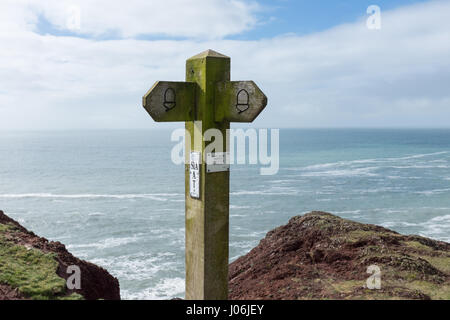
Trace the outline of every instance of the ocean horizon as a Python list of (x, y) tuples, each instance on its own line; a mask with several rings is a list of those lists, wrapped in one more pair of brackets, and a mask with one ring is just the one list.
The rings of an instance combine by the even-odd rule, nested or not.
[[(53, 241), (61, 241), (76, 256), (102, 266), (119, 279), (123, 299), (164, 299), (184, 296), (184, 166), (171, 163), (171, 149), (177, 143), (170, 140), (172, 130), (104, 130), (0, 131), (0, 209), (30, 230)], [(260, 176), (260, 165), (232, 165), (230, 184), (230, 262), (254, 248), (269, 230), (288, 222), (291, 217), (316, 210), (324, 211), (359, 222), (381, 225), (404, 234), (416, 234), (439, 240), (450, 242), (450, 129), (402, 128), (365, 129), (361, 128), (280, 129), (280, 168), (276, 175)]]

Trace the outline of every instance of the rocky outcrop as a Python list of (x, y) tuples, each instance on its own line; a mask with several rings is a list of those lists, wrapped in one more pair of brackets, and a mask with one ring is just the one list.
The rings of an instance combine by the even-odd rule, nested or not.
[[(54, 242), (37, 236), (23, 227), (17, 222), (10, 218), (0, 211), (0, 299), (85, 299), (92, 300), (99, 299), (116, 300), (120, 299), (120, 293), (119, 282), (104, 269), (91, 263), (78, 259), (68, 252), (63, 244), (59, 242)], [(72, 290), (67, 288), (66, 280), (74, 274), (72, 270), (67, 271), (69, 266), (79, 267), (81, 283), (81, 288)]]
[(229, 280), (230, 299), (450, 299), (450, 244), (418, 236), (405, 236), (379, 226), (358, 223), (323, 212), (312, 212), (303, 216), (294, 217), (285, 225), (270, 231), (257, 247), (230, 264)]
[[(270, 231), (257, 247), (230, 264), (229, 281), (230, 299), (450, 299), (450, 244), (414, 235), (403, 235), (379, 226), (358, 223), (323, 212), (312, 212), (303, 216), (294, 217), (285, 225)], [(63, 244), (45, 239), (37, 236), (0, 211), (0, 300), (49, 299), (120, 299), (119, 281), (109, 274), (106, 270), (91, 263), (78, 259), (68, 252)], [(81, 273), (81, 290), (71, 290), (67, 289), (66, 280), (72, 275), (66, 271), (69, 266), (79, 266)]]

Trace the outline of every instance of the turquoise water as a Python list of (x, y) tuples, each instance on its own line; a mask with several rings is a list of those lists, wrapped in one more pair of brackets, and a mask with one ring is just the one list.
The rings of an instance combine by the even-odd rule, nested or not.
[[(74, 255), (105, 267), (120, 280), (123, 299), (161, 299), (184, 295), (184, 169), (171, 163), (170, 152), (175, 143), (170, 141), (170, 131), (68, 131), (64, 132), (0, 132), (0, 208), (31, 230), (52, 240), (63, 242)], [(280, 132), (280, 170), (276, 176), (259, 176), (259, 166), (232, 166), (231, 180), (230, 235), (230, 255), (231, 261), (249, 251), (271, 229), (287, 222), (290, 217), (314, 210), (323, 210), (358, 221), (383, 225), (402, 233), (422, 235), (450, 242), (450, 130), (282, 130)]]

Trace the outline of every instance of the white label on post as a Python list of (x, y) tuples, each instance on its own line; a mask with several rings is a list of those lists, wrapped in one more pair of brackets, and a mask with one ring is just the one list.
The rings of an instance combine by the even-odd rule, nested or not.
[(225, 152), (218, 152), (214, 153), (208, 153), (207, 156), (206, 163), (207, 169), (206, 167), (208, 173), (219, 172), (229, 171), (230, 165), (230, 156), (229, 152), (223, 153)]
[(200, 197), (200, 157), (201, 153), (199, 152), (191, 152), (190, 155), (190, 163), (189, 167), (190, 173), (190, 196), (193, 198), (199, 199)]

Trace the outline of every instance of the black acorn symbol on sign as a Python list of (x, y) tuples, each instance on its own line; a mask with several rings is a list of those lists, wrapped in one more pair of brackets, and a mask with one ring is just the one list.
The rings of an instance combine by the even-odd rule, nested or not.
[(171, 88), (167, 88), (164, 94), (164, 102), (163, 104), (166, 110), (166, 112), (172, 109), (176, 106), (176, 96), (175, 91)]
[(239, 112), (239, 114), (245, 112), (248, 108), (249, 110), (249, 96), (248, 92), (244, 89), (242, 89), (238, 92), (237, 97), (237, 102), (236, 107)]

